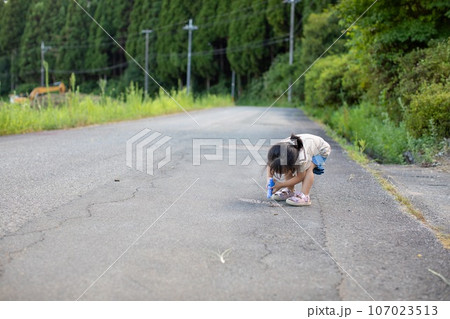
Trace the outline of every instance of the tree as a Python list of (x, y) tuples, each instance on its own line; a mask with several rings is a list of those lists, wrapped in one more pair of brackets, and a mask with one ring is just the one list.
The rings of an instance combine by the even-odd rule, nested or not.
[[(102, 29), (106, 30), (123, 48), (127, 40), (127, 29), (130, 22), (129, 19), (133, 5), (133, 1), (109, 0), (98, 0), (94, 16), (94, 18), (102, 28), (95, 23), (90, 24), (88, 41), (89, 47), (86, 53), (86, 66), (90, 69), (101, 69), (117, 65), (126, 62), (125, 53), (117, 45)], [(116, 75), (120, 74), (124, 67), (120, 68), (115, 68), (110, 71), (106, 70), (101, 72), (106, 75)]]
[(22, 35), (25, 27), (26, 16), (28, 12), (27, 8), (29, 3), (27, 0), (11, 0), (6, 3), (1, 2), (0, 13), (0, 56), (2, 56), (2, 60), (0, 70), (4, 77), (2, 79), (2, 88), (0, 94), (9, 91), (6, 84), (9, 80), (14, 85), (17, 77), (18, 65), (17, 55), (19, 51), (20, 41)]
[[(5, 85), (10, 79), (10, 71), (9, 73), (10, 66), (10, 62), (9, 58), (6, 54), (6, 52), (1, 49), (2, 46), (0, 41), (0, 95), (5, 93), (7, 92), (6, 85)], [(3, 21), (4, 13), (4, 9), (5, 3), (2, 1), (0, 1), (0, 21)], [(0, 30), (4, 28), (5, 26), (0, 23)]]
[[(303, 37), (301, 41), (301, 47), (299, 59), (299, 76), (310, 68), (313, 64), (338, 38), (341, 34), (341, 30), (338, 26), (338, 18), (335, 11), (327, 10), (321, 13), (311, 13), (304, 22)], [(338, 53), (342, 53), (344, 50), (344, 39), (341, 39), (332, 46), (326, 53), (327, 56)], [(304, 93), (305, 77), (302, 77), (298, 82), (294, 88), (303, 99)]]
[[(321, 13), (311, 13), (308, 17), (303, 31), (302, 48), (300, 59), (300, 63), (304, 71), (331, 46), (341, 35), (341, 30), (338, 26), (339, 21), (335, 11), (328, 11), (328, 10)], [(344, 51), (344, 40), (338, 40), (326, 53), (328, 56), (336, 53), (340, 53)]]
[[(450, 33), (450, 5), (449, 1), (407, 0), (392, 1), (380, 0), (358, 21), (358, 28), (354, 28), (352, 32), (362, 37), (366, 47), (366, 52), (373, 54), (377, 61), (381, 64), (387, 60), (391, 60), (398, 54), (404, 54), (418, 47), (425, 47), (430, 39), (445, 39)], [(370, 0), (342, 0), (337, 8), (342, 20), (342, 25), (349, 25), (353, 22), (374, 2)]]
[(311, 13), (320, 13), (325, 9), (332, 5), (336, 4), (339, 1), (335, 0), (302, 0), (302, 13), (304, 20), (303, 20), (305, 25), (307, 19)]
[[(187, 24), (189, 19), (195, 16), (199, 7), (198, 3), (190, 4), (182, 0), (163, 0), (158, 25), (156, 30), (157, 34), (156, 47), (158, 53), (157, 57), (158, 73), (168, 86), (174, 86), (178, 84), (184, 83), (185, 74), (186, 70), (187, 58), (188, 35), (186, 30), (183, 30), (183, 26)], [(195, 37), (196, 30), (193, 37)]]
[[(290, 6), (282, 1), (276, 0), (269, 0), (266, 11), (267, 20), (269, 24), (273, 29), (275, 35), (285, 35), (289, 34), (290, 30)], [(302, 2), (296, 4), (295, 9), (295, 19), (297, 25), (301, 18)]]
[(29, 2), (28, 0), (11, 0), (6, 3), (2, 2), (1, 12), (0, 29), (0, 51), (7, 53), (14, 49), (18, 49), (20, 44), (20, 40), (24, 30), (26, 20), (26, 16), (28, 12)]
[(216, 50), (213, 44), (218, 36), (215, 34), (213, 17), (217, 15), (218, 2), (204, 0), (200, 10), (195, 22), (201, 26), (195, 33), (195, 37), (193, 37), (193, 46), (198, 53), (193, 56), (194, 63), (193, 64), (193, 73), (206, 80), (206, 89), (209, 90), (210, 86), (210, 81), (212, 77), (216, 77), (219, 67), (217, 61), (214, 60), (214, 50)]
[(229, 38), (227, 52), (227, 56), (232, 68), (240, 75), (246, 75), (248, 78), (261, 75), (269, 67), (270, 63), (267, 63), (268, 54), (264, 47), (266, 38), (271, 34), (267, 22), (265, 13), (267, 4), (264, 2), (255, 2), (251, 0), (234, 0), (232, 3), (232, 8), (238, 9), (235, 14), (229, 28)]
[[(397, 101), (396, 90), (399, 79), (399, 62), (401, 57), (417, 48), (426, 48), (433, 39), (446, 39), (450, 34), (450, 2), (440, 0), (433, 1), (423, 0), (404, 0), (394, 1), (380, 0), (358, 21), (358, 25), (350, 30), (350, 38), (348, 45), (354, 48), (359, 56), (365, 56), (367, 61), (371, 85), (368, 90), (368, 97), (372, 102), (384, 105), (392, 119), (399, 123), (403, 117), (403, 109)], [(347, 26), (354, 22), (374, 1), (368, 0), (342, 0), (337, 7), (341, 20), (341, 26)]]
[[(71, 71), (82, 70), (86, 68), (85, 63), (85, 52), (89, 45), (85, 42), (88, 36), (88, 29), (84, 27), (93, 22), (84, 11), (80, 9), (78, 5), (72, 1), (68, 4), (66, 21), (64, 27), (62, 28), (58, 43), (58, 51), (56, 65), (56, 69)], [(88, 10), (93, 8), (88, 6), (89, 2), (86, 0), (80, 0), (79, 2), (82, 7)]]
[[(127, 51), (143, 68), (145, 65), (145, 35), (141, 33), (143, 30), (150, 29), (152, 30), (157, 28), (159, 15), (161, 10), (161, 2), (159, 1), (135, 0), (130, 16), (130, 24), (128, 30), (128, 36), (126, 46)], [(128, 83), (132, 81), (143, 86), (145, 73), (128, 57), (127, 58), (129, 62), (125, 75), (125, 81)], [(157, 29), (155, 31), (149, 34), (149, 74), (158, 79), (156, 60), (156, 43)], [(159, 89), (155, 82), (149, 81), (149, 93), (155, 92)]]
[[(20, 50), (18, 60), (19, 75), (22, 80), (29, 82), (37, 82), (39, 78), (41, 63), (41, 43), (43, 40), (46, 45), (52, 44), (53, 41), (57, 41), (59, 33), (54, 31), (63, 29), (65, 18), (65, 12), (66, 2), (55, 2), (51, 0), (33, 0), (29, 6), (29, 14), (27, 15), (25, 27), (23, 34), (20, 40)], [(45, 58), (51, 69), (55, 64), (55, 55), (50, 52), (46, 52)]]

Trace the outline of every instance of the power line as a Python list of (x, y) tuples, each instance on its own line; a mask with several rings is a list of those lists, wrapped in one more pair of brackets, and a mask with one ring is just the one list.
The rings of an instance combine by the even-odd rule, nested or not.
[[(232, 47), (228, 46), (224, 48), (192, 52), (192, 56), (219, 55), (238, 52), (250, 49), (254, 49), (287, 41), (287, 37), (283, 36), (265, 39), (239, 46)], [(207, 27), (213, 24), (227, 24), (232, 22), (242, 20), (260, 13), (267, 10), (268, 7), (248, 13), (243, 15), (242, 12), (246, 12), (250, 10), (254, 10), (259, 7), (268, 2), (268, 0), (265, 0), (256, 4), (237, 9), (228, 13), (214, 16), (205, 20), (205, 22), (210, 21), (214, 19), (215, 21), (211, 23), (204, 23), (199, 27)], [(54, 44), (52, 51), (57, 52), (64, 49), (71, 49), (97, 47), (106, 47), (115, 46), (114, 41), (98, 41), (98, 39), (88, 40), (82, 44), (71, 45), (70, 42), (64, 42), (68, 44), (58, 45), (54, 42), (48, 44)], [(77, 74), (88, 73), (93, 73), (126, 67), (128, 62), (105, 67), (79, 70), (63, 70), (51, 69), (50, 72), (56, 74), (64, 74), (73, 73)], [(161, 30), (176, 26), (183, 24), (187, 20), (182, 20), (184, 21), (170, 24), (155, 28), (155, 30)], [(177, 56), (184, 57), (187, 53), (158, 53), (151, 56)], [(141, 34), (132, 33), (119, 38), (125, 43)], [(30, 51), (37, 54), (39, 48), (35, 47), (25, 51), (20, 51), (18, 55), (29, 55)], [(223, 17), (232, 16), (237, 13), (241, 13), (237, 17), (226, 20), (217, 21), (218, 18)], [(173, 31), (167, 31), (165, 32), (158, 32), (159, 36), (169, 33)], [(33, 74), (37, 72), (28, 72), (22, 73), (20, 75)], [(282, 6), (282, 2), (274, 7)], [(270, 6), (272, 9), (274, 6)]]
[(72, 74), (70, 73), (78, 74), (97, 73), (102, 71), (106, 71), (115, 69), (122, 68), (128, 65), (128, 62), (123, 62), (125, 63), (122, 63), (106, 67), (89, 69), (79, 70), (61, 70), (49, 69), (49, 72), (56, 74)]
[[(205, 56), (210, 54), (215, 55), (223, 55), (229, 53), (233, 53), (245, 51), (247, 49), (254, 49), (267, 46), (270, 46), (278, 43), (287, 42), (289, 39), (286, 34), (281, 36), (275, 37), (259, 41), (251, 42), (241, 46), (229, 47), (218, 49), (199, 51), (192, 52), (192, 56)], [(76, 70), (67, 70), (49, 69), (49, 72), (53, 74), (83, 74), (96, 73), (125, 67), (130, 63), (126, 62), (115, 65), (97, 68)], [(183, 52), (184, 53), (171, 53), (155, 54), (151, 57), (164, 56), (162, 57), (171, 56), (185, 57), (187, 53)], [(30, 72), (21, 73), (21, 75), (26, 75), (39, 74), (39, 71), (28, 71)], [(136, 59), (142, 59), (144, 56), (137, 56)]]
[[(233, 15), (233, 14), (237, 13), (241, 13), (247, 11), (248, 11), (252, 8), (254, 8), (254, 6), (253, 4), (242, 8), (239, 7), (238, 9), (237, 9), (228, 13), (220, 14), (221, 15), (216, 15), (210, 18), (208, 18), (204, 21), (206, 22), (210, 20), (216, 19), (220, 17)], [(264, 0), (266, 1), (259, 2), (258, 5), (260, 5), (268, 2), (270, 0)]]

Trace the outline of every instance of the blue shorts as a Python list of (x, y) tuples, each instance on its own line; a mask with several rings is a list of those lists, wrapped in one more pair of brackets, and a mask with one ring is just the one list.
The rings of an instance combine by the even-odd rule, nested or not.
[(316, 155), (312, 157), (312, 162), (317, 166), (313, 169), (313, 173), (317, 175), (320, 175), (324, 173), (324, 169), (323, 165), (325, 162), (327, 158), (320, 155)]

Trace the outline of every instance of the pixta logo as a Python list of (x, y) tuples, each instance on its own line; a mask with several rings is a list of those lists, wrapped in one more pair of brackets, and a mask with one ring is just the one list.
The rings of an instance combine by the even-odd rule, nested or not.
[[(173, 137), (165, 136), (160, 132), (149, 130), (151, 129), (146, 128), (128, 139), (126, 143), (126, 165), (131, 168), (135, 168), (136, 170), (144, 172), (144, 169), (148, 175), (154, 175), (154, 167), (156, 163), (157, 169), (160, 169), (171, 161), (171, 147), (167, 146), (165, 149), (165, 154), (164, 158), (155, 163), (156, 159), (155, 152), (166, 144)], [(134, 163), (133, 159), (135, 159), (135, 167)]]

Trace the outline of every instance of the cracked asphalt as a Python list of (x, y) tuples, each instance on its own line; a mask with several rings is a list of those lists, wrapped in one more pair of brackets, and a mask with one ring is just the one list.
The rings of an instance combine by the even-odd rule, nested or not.
[[(0, 300), (378, 300), (450, 300), (450, 287), (430, 270), (450, 279), (450, 256), (428, 228), (407, 214), (367, 171), (348, 158), (345, 152), (316, 124), (308, 119), (298, 109), (272, 108), (254, 126), (250, 125), (265, 109), (252, 107), (232, 107), (192, 112), (200, 127), (184, 113), (174, 115), (74, 129), (0, 137)], [(240, 165), (250, 153), (241, 140), (248, 138), (254, 146), (259, 139), (282, 139), (292, 132), (322, 135), (331, 145), (332, 152), (324, 175), (317, 177), (312, 192), (312, 206), (302, 208), (276, 205), (265, 198), (264, 168), (253, 160), (247, 165)], [(171, 147), (171, 161), (151, 175), (126, 166), (126, 141), (145, 128), (170, 136), (171, 140), (155, 152), (155, 163), (163, 160), (167, 146)], [(201, 157), (201, 165), (192, 165), (194, 138), (223, 138), (223, 160), (211, 160)], [(234, 159), (229, 140), (237, 139), (236, 165), (228, 165)], [(258, 151), (264, 159), (269, 144), (268, 140)], [(214, 149), (205, 145), (201, 154), (214, 154)]]

